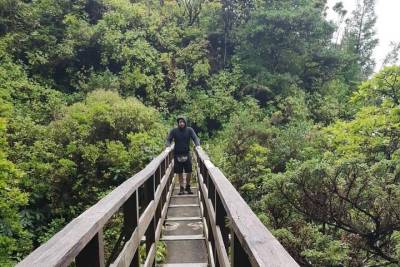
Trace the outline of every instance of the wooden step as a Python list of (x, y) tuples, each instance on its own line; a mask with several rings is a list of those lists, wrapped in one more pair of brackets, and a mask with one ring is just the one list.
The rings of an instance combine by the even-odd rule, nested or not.
[(208, 265), (208, 263), (171, 263), (169, 264), (165, 264), (157, 265), (157, 267), (207, 267)]
[(167, 207), (172, 208), (187, 207), (198, 207), (201, 205), (197, 204), (172, 204)]
[(176, 198), (190, 198), (188, 197), (193, 198), (197, 198), (198, 196), (199, 195), (195, 194), (190, 195), (187, 194), (183, 195), (171, 195), (171, 197)]
[(202, 235), (165, 235), (161, 237), (160, 240), (165, 241), (172, 241), (189, 240), (202, 240), (206, 238)]
[(169, 221), (186, 221), (199, 220), (203, 219), (200, 217), (168, 217), (164, 220)]

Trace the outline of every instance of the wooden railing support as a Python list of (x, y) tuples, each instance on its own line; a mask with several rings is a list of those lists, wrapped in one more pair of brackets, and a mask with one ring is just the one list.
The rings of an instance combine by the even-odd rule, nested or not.
[[(124, 215), (124, 221), (125, 239), (128, 240), (130, 239), (138, 225), (139, 221), (139, 210), (138, 191), (135, 191), (131, 196), (125, 203), (123, 207)], [(130, 267), (139, 267), (140, 265), (140, 261), (139, 250), (137, 250), (134, 255), (132, 261), (128, 263)]]
[(102, 231), (99, 231), (89, 242), (78, 255), (76, 258), (76, 266), (79, 267), (104, 267), (104, 248), (103, 235)]

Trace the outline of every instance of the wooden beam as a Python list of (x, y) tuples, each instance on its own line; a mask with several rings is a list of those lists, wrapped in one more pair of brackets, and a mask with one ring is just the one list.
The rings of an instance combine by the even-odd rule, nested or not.
[(206, 238), (202, 235), (165, 235), (159, 240), (166, 241), (172, 241), (189, 240), (203, 240)]
[(200, 220), (203, 218), (199, 217), (169, 217), (164, 220), (169, 221), (187, 221)]
[(154, 266), (155, 257), (156, 253), (156, 243), (153, 243), (148, 251), (146, 259), (144, 264), (143, 267), (150, 267)]
[[(251, 266), (299, 266), (285, 249), (273, 235), (268, 230), (257, 217), (223, 173), (216, 167), (212, 163), (202, 148), (196, 148), (197, 158), (206, 168), (210, 179), (214, 185), (229, 219), (231, 224), (230, 224), (239, 243), (235, 243), (236, 247), (240, 244), (248, 258)], [(206, 206), (210, 205), (206, 201)], [(205, 193), (202, 187), (203, 194)]]
[(216, 234), (217, 238), (215, 238), (217, 255), (218, 257), (219, 266), (222, 267), (229, 267), (230, 265), (229, 257), (228, 256), (223, 240), (220, 227), (218, 226), (216, 226)]
[(163, 160), (167, 157), (171, 150), (169, 147), (154, 159), (142, 170), (116, 188), (110, 193), (93, 206), (87, 210), (68, 224), (48, 241), (33, 252), (17, 265), (19, 267), (42, 266), (40, 267), (51, 266), (66, 266), (70, 264), (80, 252), (89, 242), (104, 226), (115, 212), (119, 210), (120, 208), (127, 200), (149, 177), (153, 175), (156, 170)]

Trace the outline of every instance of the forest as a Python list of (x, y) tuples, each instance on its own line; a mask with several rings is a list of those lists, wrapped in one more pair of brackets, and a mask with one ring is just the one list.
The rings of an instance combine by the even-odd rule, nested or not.
[(163, 150), (166, 136), (179, 114), (185, 114), (216, 166), (220, 167), (260, 219), (301, 266), (400, 266), (400, 68), (398, 61), (400, 45), (394, 45), (385, 58), (383, 67), (377, 72), (373, 52), (377, 45), (375, 0), (360, 0), (354, 12), (348, 13), (340, 1), (334, 6), (335, 20), (327, 19), (327, 0), (130, 0), (0, 0), (0, 266), (13, 266), (90, 206), (142, 168)]

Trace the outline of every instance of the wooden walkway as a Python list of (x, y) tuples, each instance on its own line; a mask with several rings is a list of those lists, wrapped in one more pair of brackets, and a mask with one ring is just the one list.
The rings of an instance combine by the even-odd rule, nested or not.
[[(279, 267), (295, 267), (299, 266), (257, 217), (226, 177), (210, 160), (205, 152), (200, 148), (196, 148), (194, 155), (195, 172), (193, 174), (197, 184), (193, 195), (178, 195), (179, 188), (175, 181), (173, 172), (174, 160), (173, 149), (167, 148), (143, 169), (120, 185), (94, 205), (73, 220), (49, 240), (34, 251), (18, 264), (17, 267), (42, 267), (65, 266), (88, 267), (152, 267), (156, 266), (157, 245), (160, 240), (166, 244), (166, 260), (157, 267)], [(123, 216), (123, 227), (118, 240), (125, 240), (122, 244), (117, 243), (111, 251), (117, 251), (105, 259), (106, 241), (103, 236), (104, 228), (116, 212), (121, 212)]]
[(193, 195), (178, 195), (179, 189), (178, 183), (176, 184), (170, 200), (166, 217), (164, 222), (162, 234), (160, 240), (164, 241), (166, 245), (167, 251), (166, 259), (165, 263), (158, 266), (167, 267), (181, 267), (185, 266), (190, 267), (204, 267), (208, 266), (208, 256), (204, 232), (204, 226), (199, 194), (198, 189), (192, 186)]

